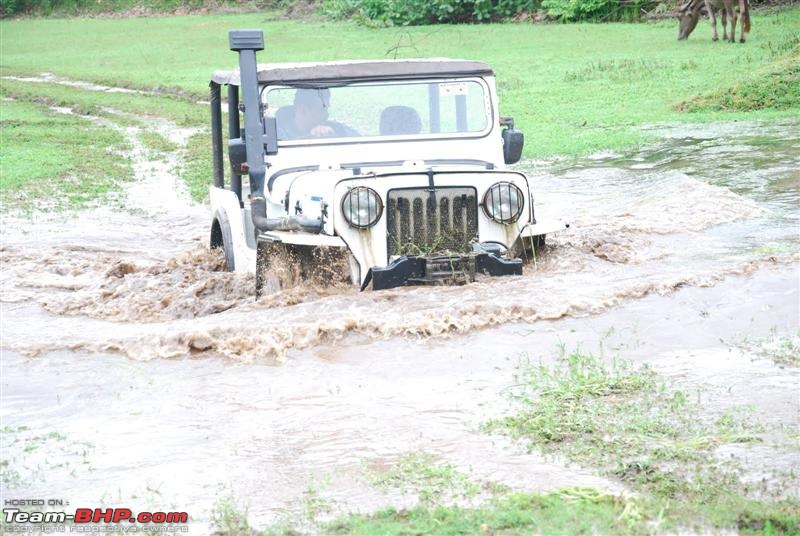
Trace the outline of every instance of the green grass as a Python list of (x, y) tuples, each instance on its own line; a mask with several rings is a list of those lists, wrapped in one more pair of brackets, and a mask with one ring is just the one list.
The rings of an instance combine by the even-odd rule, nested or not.
[(370, 516), (358, 515), (346, 516), (326, 526), (324, 532), (328, 534), (379, 535), (392, 535), (523, 534), (560, 534), (583, 535), (608, 534), (647, 534), (648, 526), (631, 516), (633, 502), (590, 490), (578, 489), (543, 495), (523, 494), (511, 494), (493, 499), (487, 504), (478, 508), (418, 506), (407, 510), (386, 509)]
[[(647, 520), (640, 512), (636, 499), (608, 494), (593, 488), (568, 488), (545, 494), (516, 493), (501, 485), (477, 481), (449, 464), (437, 462), (431, 454), (423, 452), (410, 452), (400, 457), (392, 470), (381, 472), (370, 471), (372, 485), (379, 489), (395, 489), (418, 495), (418, 505), (409, 509), (388, 508), (371, 514), (345, 514), (332, 521), (319, 522), (319, 513), (330, 513), (333, 509), (317, 492), (315, 487), (309, 487), (303, 496), (304, 513), (254, 533), (246, 520), (246, 513), (231, 509), (231, 501), (224, 501), (225, 508), (217, 508), (215, 516), (215, 534), (253, 533), (275, 535), (316, 534), (390, 535), (409, 534), (504, 534), (531, 533), (554, 534), (642, 534), (648, 532)], [(314, 508), (309, 510), (310, 499)]]
[[(26, 110), (48, 106), (68, 107), (77, 113), (104, 118), (119, 126), (132, 125), (142, 127), (140, 138), (151, 158), (157, 158), (180, 150), (180, 175), (185, 180), (191, 197), (198, 202), (207, 200), (211, 174), (210, 130), (205, 129), (190, 138), (185, 149), (181, 149), (158, 132), (146, 130), (146, 122), (136, 119), (147, 115), (165, 118), (179, 125), (204, 127), (209, 123), (207, 107), (175, 95), (159, 97), (91, 91), (55, 84), (29, 83), (3, 79), (0, 83), (0, 95), (15, 99), (15, 105), (27, 106)], [(27, 172), (16, 159), (3, 160), (3, 176), (18, 176)], [(24, 193), (27, 200), (43, 199), (51, 190), (32, 189)], [(86, 175), (78, 189), (90, 190), (98, 177), (94, 175)], [(0, 117), (13, 113), (24, 118), (26, 113), (12, 112), (9, 102), (2, 102)], [(118, 156), (115, 166), (128, 164)], [(67, 204), (76, 208), (85, 205), (71, 201)], [(110, 114), (108, 110), (116, 111), (132, 115)], [(55, 168), (44, 168), (49, 173), (56, 173)], [(19, 186), (9, 182), (10, 191)], [(98, 198), (99, 192), (87, 197), (93, 199)], [(103, 189), (104, 185), (98, 182), (97, 189)], [(101, 145), (103, 140), (98, 138), (97, 143)], [(44, 157), (40, 161), (44, 162), (48, 159)]]
[[(800, 530), (800, 500), (796, 497), (772, 501), (752, 498), (752, 490), (739, 479), (737, 464), (715, 461), (713, 453), (716, 447), (725, 444), (760, 442), (764, 428), (753, 422), (747, 408), (732, 407), (715, 421), (702, 416), (699, 395), (671, 389), (646, 367), (636, 368), (629, 363), (618, 359), (607, 360), (593, 355), (575, 352), (562, 355), (554, 366), (529, 363), (522, 364), (514, 392), (520, 408), (517, 413), (488, 424), (486, 430), (510, 435), (545, 453), (562, 455), (583, 465), (593, 466), (606, 475), (620, 479), (643, 496), (643, 511), (665, 528), (716, 529), (735, 529), (744, 532), (792, 534)], [(766, 494), (777, 490), (762, 490)]]
[(22, 82), (14, 80), (1, 80), (0, 85), (3, 95), (26, 101), (58, 106), (70, 107), (80, 114), (105, 115), (104, 108), (111, 109), (139, 116), (147, 115), (169, 119), (181, 126), (204, 127), (210, 124), (208, 107), (196, 104), (182, 97), (169, 94), (157, 97), (145, 95), (92, 91), (51, 83), (42, 83)]
[[(67, 77), (136, 88), (161, 87), (205, 99), (209, 75), (215, 69), (236, 67), (236, 57), (227, 47), (227, 30), (240, 27), (257, 27), (265, 30), (266, 50), (259, 54), (260, 61), (297, 61), (369, 58), (444, 56), (485, 60), (497, 71), (502, 113), (514, 116), (527, 135), (526, 157), (538, 157), (560, 154), (582, 154), (601, 149), (617, 149), (641, 144), (648, 140), (632, 126), (659, 121), (766, 118), (796, 114), (798, 109), (725, 112), (707, 106), (691, 115), (674, 109), (679, 103), (741, 84), (756, 83), (772, 64), (793, 53), (800, 27), (800, 8), (753, 16), (753, 31), (747, 44), (712, 43), (707, 25), (702, 24), (687, 42), (677, 42), (677, 25), (673, 20), (650, 24), (557, 25), (503, 24), (374, 29), (341, 23), (307, 23), (299, 21), (265, 20), (261, 14), (79, 20), (2, 20), (3, 73), (53, 72)], [(143, 100), (141, 111), (160, 113)]]
[(715, 90), (705, 94), (694, 97), (677, 105), (677, 109), (691, 112), (706, 111), (744, 111), (770, 109), (783, 110), (800, 110), (800, 52), (785, 61), (770, 66), (760, 77), (746, 80), (731, 87), (720, 90)]
[(372, 480), (372, 484), (380, 488), (394, 488), (415, 491), (418, 495), (419, 504), (428, 506), (441, 505), (452, 502), (457, 499), (472, 499), (482, 492), (482, 486), (475, 482), (467, 475), (457, 470), (450, 464), (436, 464), (432, 455), (422, 452), (412, 452), (401, 457), (393, 470), (384, 473), (376, 474)]
[[(179, 172), (186, 185), (191, 198), (198, 202), (208, 201), (209, 187), (212, 182), (212, 169), (211, 138), (210, 130), (205, 130), (190, 137), (187, 142), (182, 161), (182, 166)], [(230, 175), (226, 165), (225, 176), (226, 181), (230, 181)], [(227, 162), (227, 148), (225, 148), (224, 163), (225, 166)], [(246, 175), (243, 180), (247, 180)]]
[(159, 133), (150, 131), (142, 131), (139, 136), (140, 140), (149, 152), (159, 154), (165, 154), (173, 153), (178, 150), (179, 147)]
[(10, 206), (27, 211), (36, 208), (60, 209), (68, 207), (80, 208), (119, 190), (120, 184), (133, 176), (130, 162), (119, 153), (127, 148), (124, 136), (111, 128), (97, 124), (86, 117), (56, 113), (43, 105), (29, 102), (3, 101), (0, 119), (0, 200), (5, 208)]

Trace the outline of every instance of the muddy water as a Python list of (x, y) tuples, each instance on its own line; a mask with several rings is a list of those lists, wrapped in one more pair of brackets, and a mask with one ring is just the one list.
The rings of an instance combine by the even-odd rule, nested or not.
[[(137, 179), (122, 207), (99, 209), (73, 217), (40, 214), (33, 221), (4, 216), (2, 254), (3, 426), (29, 428), (4, 434), (4, 452), (19, 475), (4, 479), (4, 495), (61, 496), (77, 503), (191, 509), (196, 533), (203, 533), (216, 499), (230, 496), (248, 505), (252, 521), (261, 525), (302, 511), (312, 485), (333, 510), (368, 510), (387, 504), (403, 505), (410, 497), (379, 494), (369, 486), (369, 467), (387, 467), (404, 452), (424, 449), (481, 477), (532, 491), (579, 484), (619, 490), (618, 484), (477, 432), (479, 422), (506, 409), (501, 395), (523, 350), (535, 358), (553, 358), (558, 342), (594, 349), (601, 343), (688, 385), (701, 385), (708, 393), (708, 412), (721, 412), (732, 402), (752, 403), (765, 419), (797, 427), (796, 369), (780, 367), (737, 344), (751, 337), (790, 333), (798, 327), (798, 266), (800, 255), (800, 126), (797, 122), (648, 127), (663, 140), (638, 153), (602, 154), (579, 160), (529, 164), (541, 209), (571, 220), (572, 230), (550, 239), (550, 249), (529, 265), (522, 277), (484, 280), (464, 287), (408, 288), (368, 294), (340, 288), (295, 288), (252, 301), (252, 277), (218, 272), (220, 259), (205, 251), (207, 212), (181, 196), (161, 196), (175, 190), (169, 162), (154, 164), (135, 154)], [(781, 459), (775, 470), (799, 460), (749, 451), (768, 474), (764, 460)], [(23, 447), (37, 441), (42, 444), (30, 454)], [(145, 151), (130, 131), (134, 151)], [(63, 439), (39, 439), (54, 431)]]

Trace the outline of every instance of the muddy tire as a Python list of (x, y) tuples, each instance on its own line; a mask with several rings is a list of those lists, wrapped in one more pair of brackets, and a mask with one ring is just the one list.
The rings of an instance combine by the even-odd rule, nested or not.
[(534, 248), (537, 253), (541, 251), (545, 248), (546, 242), (546, 235), (537, 235), (533, 237), (533, 244)]
[(256, 250), (256, 261), (255, 284), (255, 298), (259, 299), (263, 292), (265, 284), (266, 275), (269, 264), (269, 250), (272, 245), (264, 242), (258, 242)]
[(222, 249), (224, 255), (225, 265), (225, 270), (232, 273), (235, 269), (235, 260), (234, 256), (232, 235), (228, 218), (225, 212), (217, 211), (214, 217), (210, 235), (210, 247), (212, 250), (217, 249)]
[(329, 248), (265, 242), (258, 242), (256, 254), (256, 298), (267, 292), (269, 287), (282, 290), (305, 284), (326, 286), (337, 285), (350, 285), (351, 274), (348, 251), (338, 248)]

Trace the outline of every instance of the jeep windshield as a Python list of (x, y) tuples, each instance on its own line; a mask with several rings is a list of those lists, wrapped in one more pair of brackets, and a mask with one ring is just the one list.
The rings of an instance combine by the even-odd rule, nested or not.
[(327, 87), (301, 88), (281, 86), (265, 87), (261, 92), (266, 115), (276, 119), (278, 138), (281, 145), (300, 145), (335, 139), (339, 143), (350, 141), (361, 142), (366, 138), (390, 139), (476, 137), (487, 135), (492, 123), (492, 109), (488, 86), (481, 78), (428, 81), (376, 82)]

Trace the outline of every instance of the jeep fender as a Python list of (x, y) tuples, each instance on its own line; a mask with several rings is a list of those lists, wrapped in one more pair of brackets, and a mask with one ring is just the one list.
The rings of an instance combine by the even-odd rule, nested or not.
[(255, 272), (255, 250), (249, 247), (245, 232), (244, 217), (250, 216), (240, 207), (238, 198), (234, 192), (211, 186), (210, 191), (210, 200), (213, 216), (211, 227), (212, 247), (224, 247), (228, 269), (238, 272)]

